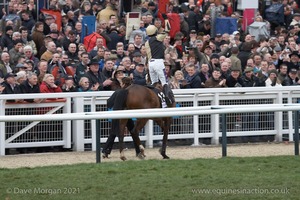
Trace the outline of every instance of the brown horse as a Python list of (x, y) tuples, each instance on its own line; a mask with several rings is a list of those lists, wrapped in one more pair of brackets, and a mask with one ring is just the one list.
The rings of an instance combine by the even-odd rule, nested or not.
[[(142, 109), (157, 108), (161, 108), (162, 104), (160, 99), (154, 90), (144, 86), (138, 85), (133, 84), (127, 88), (127, 95), (124, 99), (124, 105), (126, 110), (135, 109)], [(166, 159), (170, 158), (166, 154), (166, 148), (169, 130), (172, 122), (172, 117), (167, 117), (163, 118), (155, 118), (153, 119), (161, 128), (163, 132), (163, 142), (161, 150), (160, 148), (160, 154), (164, 157), (162, 158)], [(132, 137), (135, 144), (139, 147), (140, 151), (139, 157), (144, 159), (145, 155), (144, 152), (144, 148), (139, 138), (139, 133), (145, 125), (150, 118), (140, 118), (136, 120), (134, 128), (131, 132)], [(124, 149), (123, 142), (125, 127), (128, 119), (120, 119), (120, 134), (119, 138), (120, 152), (120, 157), (122, 160), (126, 160), (124, 153)], [(162, 92), (162, 87), (160, 84), (156, 84), (156, 89)], [(175, 107), (175, 100), (172, 105), (169, 105), (169, 107)]]

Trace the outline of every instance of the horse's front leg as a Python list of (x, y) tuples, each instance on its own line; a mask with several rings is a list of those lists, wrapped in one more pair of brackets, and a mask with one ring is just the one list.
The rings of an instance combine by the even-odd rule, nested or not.
[(127, 119), (123, 119), (121, 120), (120, 121), (120, 129), (118, 139), (119, 137), (119, 143), (120, 155), (120, 159), (124, 161), (128, 159), (125, 157), (124, 148), (124, 138), (125, 128), (127, 121)]

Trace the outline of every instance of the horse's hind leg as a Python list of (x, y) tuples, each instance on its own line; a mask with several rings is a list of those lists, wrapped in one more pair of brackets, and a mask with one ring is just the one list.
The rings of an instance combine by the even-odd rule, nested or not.
[(134, 128), (131, 132), (132, 137), (135, 144), (135, 145), (139, 147), (140, 152), (137, 156), (142, 159), (145, 157), (146, 157), (145, 152), (145, 150), (142, 144), (141, 143), (139, 136), (139, 134), (140, 130), (144, 127), (148, 120), (146, 119), (137, 119), (136, 124)]
[(168, 137), (169, 130), (171, 122), (171, 120), (169, 119), (164, 119), (162, 120), (158, 120), (156, 121), (161, 128), (162, 128), (163, 134), (163, 139), (162, 148), (160, 150), (160, 154), (162, 155), (163, 159), (169, 159), (169, 156), (166, 155), (166, 149)]

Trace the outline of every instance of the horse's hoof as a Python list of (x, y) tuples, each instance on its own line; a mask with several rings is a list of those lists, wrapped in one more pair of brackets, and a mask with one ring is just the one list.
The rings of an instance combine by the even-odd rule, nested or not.
[(122, 156), (119, 158), (123, 161), (126, 161), (128, 159), (124, 156)]
[(104, 153), (102, 155), (103, 160), (104, 159), (108, 158), (106, 159), (110, 158), (107, 156), (110, 154)]
[(146, 155), (141, 152), (138, 154), (137, 155), (138, 158), (143, 160), (146, 156)]
[(170, 159), (170, 157), (166, 155), (165, 156), (164, 154), (163, 159)]

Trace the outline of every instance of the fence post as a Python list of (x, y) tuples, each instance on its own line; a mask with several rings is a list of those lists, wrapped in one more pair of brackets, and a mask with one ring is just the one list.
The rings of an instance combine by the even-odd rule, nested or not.
[(148, 120), (147, 124), (145, 126), (145, 130), (144, 128), (145, 132), (146, 139), (145, 146), (148, 148), (153, 148), (153, 127), (154, 123), (153, 125), (153, 120)]
[[(6, 137), (5, 126), (5, 122), (0, 122), (0, 156), (6, 155), (5, 154), (5, 141)], [(0, 116), (4, 116), (5, 114), (5, 100), (0, 100)]]
[[(219, 123), (219, 119), (220, 115), (218, 114), (212, 114), (211, 117), (211, 129), (210, 127), (212, 134), (212, 136), (211, 143), (217, 145), (219, 144), (219, 129), (220, 131), (219, 127), (220, 129)], [(214, 96), (213, 100), (212, 105), (217, 106), (219, 105), (219, 93), (215, 93)]]
[[(65, 120), (67, 121), (63, 121), (63, 139), (65, 143), (64, 148), (71, 148), (71, 120)], [(71, 113), (71, 98), (66, 98), (65, 106), (63, 108), (63, 113)]]
[[(290, 142), (293, 141), (293, 113), (292, 111), (288, 111), (288, 130), (289, 134), (288, 137)], [(288, 92), (288, 102), (286, 103), (291, 104), (293, 103), (292, 96), (292, 92)]]
[(101, 134), (100, 121), (98, 118), (96, 121), (96, 135), (95, 139), (96, 147), (96, 163), (101, 163), (101, 140), (100, 142), (101, 138)]
[[(193, 124), (194, 140), (194, 146), (199, 146), (199, 115), (194, 115), (193, 118)], [(197, 92), (194, 96), (193, 106), (198, 106), (198, 95)]]
[[(96, 149), (96, 133), (97, 135), (96, 131), (98, 127), (96, 129), (96, 121), (94, 120), (90, 120), (91, 126), (91, 130), (92, 146), (92, 151), (95, 151)], [(90, 103), (91, 109), (90, 111), (92, 112), (96, 112), (96, 97), (92, 97), (91, 100), (91, 105)], [(97, 123), (99, 123), (99, 127), (100, 126), (100, 122), (98, 122), (100, 120), (97, 120)]]
[[(275, 112), (274, 115), (274, 122), (276, 122), (274, 126), (275, 130), (276, 130), (275, 141), (280, 142), (282, 141), (282, 137), (283, 121), (283, 112), (281, 111), (277, 112)], [(277, 99), (275, 99), (275, 103), (280, 104), (282, 104), (283, 100), (283, 97), (282, 92), (279, 92), (277, 95)]]
[[(73, 149), (76, 151), (84, 151), (84, 120), (74, 120), (73, 127), (73, 139), (74, 145)], [(73, 109), (74, 113), (84, 112), (84, 98), (82, 97), (75, 97), (74, 100)]]
[(294, 128), (295, 132), (294, 130), (295, 134), (294, 136), (295, 140), (294, 138), (295, 151), (295, 155), (299, 155), (299, 111), (295, 110), (297, 111), (294, 111), (295, 119), (295, 130)]
[(222, 157), (226, 157), (227, 155), (227, 137), (226, 133), (227, 131), (227, 127), (226, 122), (227, 124), (226, 118), (226, 114), (222, 114)]

